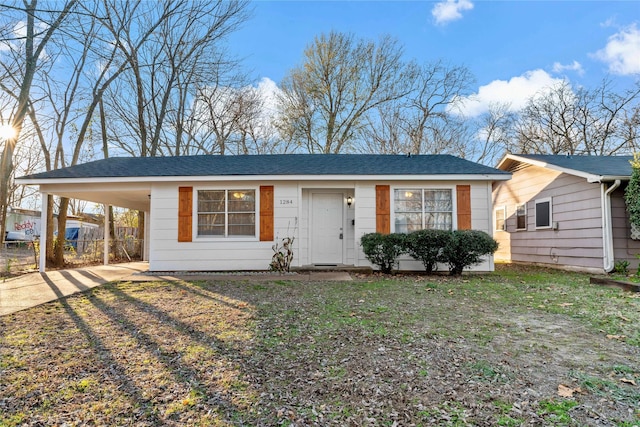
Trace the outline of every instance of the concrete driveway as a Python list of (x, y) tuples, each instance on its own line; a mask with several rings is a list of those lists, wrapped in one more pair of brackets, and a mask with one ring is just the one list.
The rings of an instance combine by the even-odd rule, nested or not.
[(62, 297), (87, 290), (111, 281), (117, 281), (125, 279), (137, 273), (147, 271), (149, 266), (147, 262), (132, 262), (132, 263), (92, 266), (83, 268), (51, 271), (46, 273), (32, 273), (5, 280), (0, 279), (0, 316), (12, 313), (58, 299)]

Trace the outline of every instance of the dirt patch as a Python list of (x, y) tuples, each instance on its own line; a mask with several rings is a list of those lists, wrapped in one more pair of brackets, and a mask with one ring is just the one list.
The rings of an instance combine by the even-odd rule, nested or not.
[(2, 331), (0, 375), (0, 425), (123, 425), (514, 425), (632, 425), (639, 422), (640, 347), (630, 344), (631, 334), (600, 329), (585, 301), (585, 293), (605, 311), (633, 322), (640, 311), (640, 300), (616, 290), (589, 287), (587, 277), (547, 273), (533, 277), (490, 276), (455, 279), (440, 277), (362, 277), (348, 283), (272, 281), (219, 281), (131, 283), (108, 285), (79, 296), (0, 318)]

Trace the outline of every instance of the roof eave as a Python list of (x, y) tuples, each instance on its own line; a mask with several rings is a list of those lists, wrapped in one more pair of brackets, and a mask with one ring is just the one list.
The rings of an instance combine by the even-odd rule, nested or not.
[(37, 185), (79, 183), (120, 183), (179, 182), (190, 181), (194, 182), (215, 181), (223, 182), (234, 181), (285, 181), (289, 180), (308, 181), (377, 181), (381, 180), (390, 181), (408, 181), (412, 180), (429, 181), (503, 181), (511, 179), (510, 173), (503, 174), (435, 174), (413, 175), (216, 175), (194, 176), (166, 176), (144, 177), (90, 177), (84, 178), (80, 177), (66, 178), (29, 178), (25, 177), (17, 178), (16, 182), (23, 185)]
[(498, 169), (503, 170), (503, 166), (507, 163), (508, 160), (526, 163), (531, 165), (545, 168), (572, 175), (579, 177), (584, 178), (591, 183), (607, 181), (614, 181), (618, 179), (623, 180), (629, 180), (631, 176), (620, 176), (598, 175), (563, 167), (553, 164), (533, 159), (531, 159), (511, 154), (507, 154), (499, 163), (497, 166)]

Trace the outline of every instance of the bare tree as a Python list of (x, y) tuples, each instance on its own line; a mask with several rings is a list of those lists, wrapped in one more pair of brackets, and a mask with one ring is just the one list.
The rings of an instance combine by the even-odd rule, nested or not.
[(506, 152), (513, 151), (513, 142), (515, 138), (513, 134), (516, 117), (516, 113), (512, 111), (509, 104), (495, 104), (490, 106), (488, 112), (479, 117), (472, 126), (476, 129), (475, 137), (469, 147), (469, 158), (481, 163), (489, 165), (495, 165), (501, 156), (503, 156)]
[(414, 69), (414, 83), (409, 93), (401, 99), (383, 104), (367, 117), (368, 126), (363, 129), (362, 143), (366, 152), (429, 154), (453, 154), (464, 157), (467, 155), (467, 127), (464, 120), (448, 112), (450, 105), (467, 93), (474, 78), (466, 67), (449, 65), (440, 60)]
[[(608, 80), (603, 80), (601, 85), (590, 91), (582, 89), (578, 90), (578, 116), (577, 125), (581, 141), (584, 146), (584, 153), (595, 155), (610, 155), (620, 153), (630, 153), (635, 150), (640, 142), (637, 137), (640, 126), (637, 122), (637, 112), (640, 107), (640, 81), (636, 82), (635, 86), (622, 93), (614, 92), (612, 83)], [(636, 114), (636, 120), (632, 119)]]
[[(146, 12), (112, 35), (118, 38), (118, 51), (129, 67), (121, 80), (110, 90), (107, 108), (111, 123), (119, 127), (113, 135), (120, 150), (140, 156), (156, 156), (164, 153), (178, 155), (182, 153), (183, 138), (188, 136), (184, 126), (190, 123), (191, 112), (189, 108), (199, 88), (204, 88), (213, 82), (224, 81), (223, 77), (235, 63), (228, 58), (222, 44), (226, 36), (245, 20), (247, 4), (245, 0), (237, 1), (192, 2), (185, 0), (176, 0), (163, 3), (164, 9), (159, 11), (156, 3), (137, 2), (139, 8), (146, 8)], [(147, 43), (140, 45), (135, 40), (141, 28), (154, 28)], [(123, 97), (134, 100), (129, 105), (120, 102)]]
[[(0, 226), (0, 235), (3, 240), (6, 229), (5, 220), (8, 204), (9, 183), (13, 169), (13, 159), (15, 146), (19, 138), (28, 109), (33, 81), (46, 46), (75, 7), (78, 0), (68, 0), (62, 3), (53, 3), (44, 8), (38, 8), (38, 0), (24, 0), (21, 6), (17, 3), (0, 5), (0, 15), (4, 18), (0, 27), (3, 31), (0, 37), (0, 42), (9, 49), (9, 54), (4, 54), (0, 66), (7, 74), (12, 76), (17, 86), (6, 86), (6, 79), (2, 79), (2, 90), (15, 95), (16, 105), (9, 123), (15, 131), (15, 136), (5, 142), (0, 160), (0, 216), (3, 220)], [(11, 26), (7, 22), (21, 22), (24, 28), (23, 34), (16, 35), (5, 31)]]
[(290, 141), (298, 142), (310, 152), (337, 153), (352, 149), (360, 131), (365, 124), (365, 114), (384, 103), (404, 97), (411, 88), (411, 67), (407, 68), (402, 60), (403, 48), (391, 37), (382, 37), (378, 43), (365, 40), (356, 40), (352, 35), (332, 32), (317, 37), (312, 44), (305, 49), (303, 64), (291, 70), (281, 84), (282, 94), (281, 99), (282, 113), (279, 125), (282, 135)]
[(540, 93), (532, 98), (519, 116), (515, 124), (516, 140), (515, 150), (526, 153), (608, 155), (632, 152), (638, 145), (637, 135), (638, 123), (634, 118), (640, 101), (640, 84), (620, 94), (614, 91), (610, 82), (606, 79), (602, 84), (594, 89), (583, 88), (573, 89), (568, 82), (564, 82)]

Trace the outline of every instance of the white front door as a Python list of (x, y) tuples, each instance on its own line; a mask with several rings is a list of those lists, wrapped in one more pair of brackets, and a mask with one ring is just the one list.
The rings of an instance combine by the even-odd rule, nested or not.
[(313, 264), (339, 264), (343, 263), (343, 228), (344, 224), (343, 217), (343, 193), (312, 193), (312, 200), (311, 235), (311, 258)]

